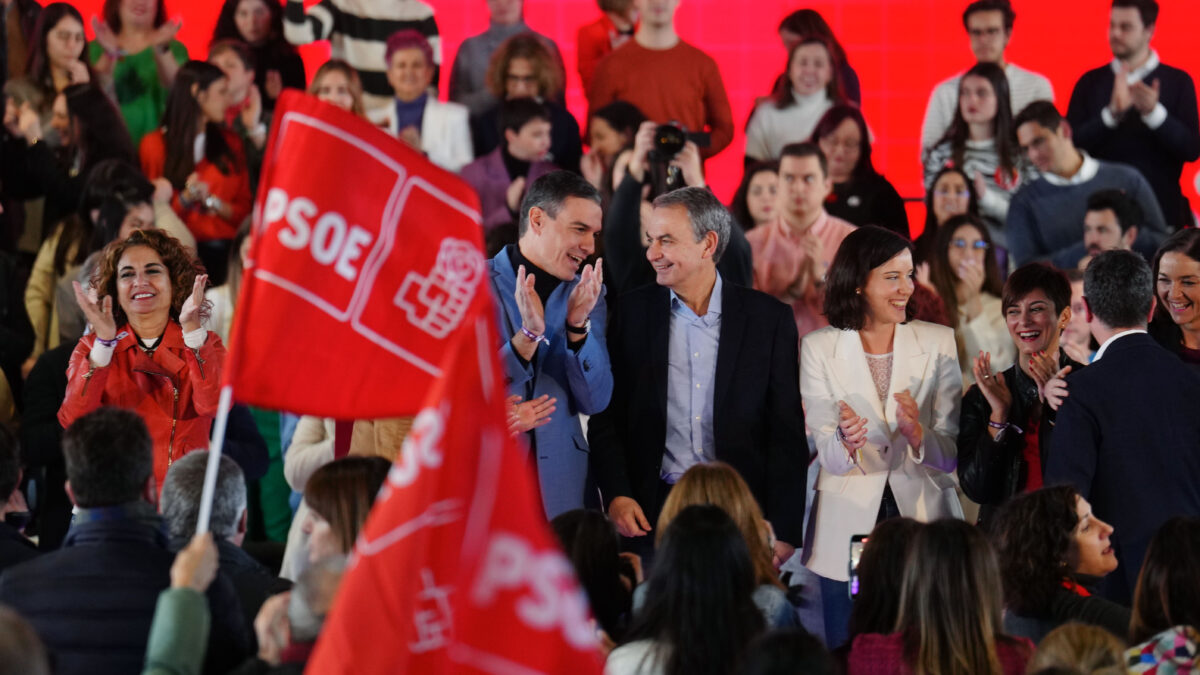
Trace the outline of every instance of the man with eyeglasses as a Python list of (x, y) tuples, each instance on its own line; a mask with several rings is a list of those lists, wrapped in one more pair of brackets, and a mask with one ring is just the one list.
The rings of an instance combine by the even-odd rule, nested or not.
[(1067, 117), (1075, 131), (1075, 142), (1097, 158), (1128, 163), (1143, 174), (1152, 187), (1168, 224), (1173, 228), (1190, 226), (1194, 223), (1190, 205), (1180, 189), (1180, 179), (1184, 164), (1200, 158), (1200, 127), (1194, 83), (1187, 72), (1162, 63), (1150, 43), (1156, 28), (1159, 7), (1155, 0), (1113, 0), (1111, 8), (1108, 38), (1113, 57), (1111, 62), (1085, 73), (1076, 84), (1071, 96)]
[[(1035, 100), (1054, 100), (1053, 91), (1049, 79), (1042, 75), (1025, 69), (1006, 61), (1004, 52), (1011, 37), (1016, 15), (1008, 0), (975, 0), (963, 12), (962, 20), (969, 37), (971, 49), (977, 61), (995, 63), (1003, 67), (1009, 84), (1013, 115)], [(922, 150), (937, 144), (952, 123), (957, 108), (960, 73), (938, 84), (930, 96), (922, 127), (921, 140)]]
[(1140, 173), (1128, 165), (1098, 160), (1077, 149), (1072, 140), (1071, 127), (1050, 101), (1037, 101), (1020, 112), (1013, 122), (1021, 151), (1042, 175), (1036, 180), (1022, 186), (1012, 198), (1006, 222), (1007, 238), (1010, 256), (1017, 266), (1040, 260), (1052, 261), (1080, 243), (1080, 223), (1084, 222), (1089, 197), (1098, 190), (1113, 189), (1120, 191), (1137, 204), (1144, 218), (1132, 248), (1147, 258), (1152, 257), (1157, 246), (1169, 232), (1150, 185)]

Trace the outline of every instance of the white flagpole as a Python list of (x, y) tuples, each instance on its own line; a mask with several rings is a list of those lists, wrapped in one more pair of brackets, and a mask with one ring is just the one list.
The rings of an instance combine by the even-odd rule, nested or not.
[(232, 403), (232, 386), (226, 385), (221, 388), (218, 410), (213, 431), (209, 456), (206, 471), (197, 523), (197, 534), (206, 533), (209, 529), (212, 507), (227, 424), (227, 419)]

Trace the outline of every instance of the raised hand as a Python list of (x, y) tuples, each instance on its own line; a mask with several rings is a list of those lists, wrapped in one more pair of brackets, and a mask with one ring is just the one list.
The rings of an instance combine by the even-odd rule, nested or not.
[(693, 141), (687, 141), (681, 151), (670, 161), (669, 165), (679, 168), (683, 176), (685, 184), (690, 187), (705, 187), (706, 183), (704, 178), (702, 158), (698, 147)]
[(839, 411), (839, 426), (841, 433), (843, 447), (849, 452), (851, 461), (857, 463), (856, 452), (866, 444), (867, 434), (866, 419), (859, 416), (845, 401), (839, 400), (837, 404)]
[(194, 331), (202, 327), (199, 311), (205, 299), (205, 289), (209, 276), (206, 274), (196, 275), (192, 293), (184, 302), (180, 311), (179, 321), (185, 333)]
[(627, 169), (634, 179), (641, 183), (644, 179), (649, 158), (649, 153), (653, 146), (655, 131), (658, 125), (653, 121), (645, 121), (639, 127), (634, 139), (634, 148), (629, 160)]
[(253, 131), (261, 121), (263, 110), (262, 98), (257, 87), (252, 85), (248, 88), (247, 104), (240, 113), (242, 122), (247, 131)]
[(582, 176), (592, 185), (598, 189), (602, 188), (602, 184), (604, 173), (604, 164), (597, 151), (593, 149), (581, 157), (581, 161), (580, 165)]
[(1045, 401), (1053, 410), (1057, 411), (1068, 396), (1069, 394), (1067, 385), (1065, 378), (1072, 370), (1072, 366), (1066, 366), (1057, 372), (1045, 385), (1039, 392)]
[(550, 415), (555, 412), (557, 399), (546, 395), (527, 401), (522, 402), (520, 395), (511, 395), (506, 400), (507, 416), (509, 431), (514, 435), (525, 432), (544, 425), (551, 421)]
[(651, 528), (640, 505), (631, 497), (618, 496), (610, 503), (608, 511), (609, 517), (618, 531), (622, 536), (629, 537), (643, 536), (649, 533)]
[(566, 319), (568, 326), (580, 327), (584, 325), (595, 306), (603, 290), (603, 259), (598, 259), (594, 265), (585, 265), (581, 274), (581, 280), (572, 292), (569, 298)]
[(974, 359), (973, 372), (977, 385), (987, 401), (991, 409), (991, 420), (998, 423), (1006, 423), (1012, 400), (1012, 395), (1004, 378), (998, 373), (992, 372), (990, 362), (990, 353), (982, 352)]
[(919, 448), (923, 440), (923, 428), (919, 421), (920, 415), (919, 407), (909, 391), (905, 390), (893, 395), (897, 403), (896, 413), (897, 417), (897, 427), (912, 448)]
[(161, 47), (169, 45), (175, 39), (176, 35), (182, 26), (182, 18), (178, 17), (167, 21), (155, 29), (151, 36), (151, 42), (156, 46)]
[(526, 274), (524, 266), (518, 266), (515, 296), (523, 327), (535, 334), (540, 335), (545, 332), (544, 309), (542, 302), (535, 289), (535, 278), (532, 273)]
[(1044, 389), (1047, 383), (1055, 377), (1059, 367), (1056, 359), (1044, 351), (1040, 351), (1032, 355), (1028, 362), (1028, 373), (1037, 386), (1039, 398), (1045, 401)]
[(1114, 116), (1118, 118), (1124, 114), (1133, 103), (1132, 95), (1130, 87), (1127, 82), (1128, 68), (1124, 65), (1120, 72), (1115, 75), (1113, 88), (1109, 106), (1110, 111)]
[(115, 52), (119, 51), (119, 44), (116, 36), (114, 32), (103, 19), (95, 15), (92, 19), (92, 24), (95, 35), (95, 40), (108, 52)]
[(204, 593), (215, 577), (218, 570), (218, 552), (211, 533), (195, 534), (188, 545), (178, 552), (170, 570), (171, 588), (191, 588), (197, 592)]
[(1160, 81), (1156, 79), (1149, 85), (1142, 81), (1138, 81), (1129, 87), (1129, 91), (1132, 101), (1132, 106), (1137, 110), (1140, 115), (1147, 115), (1151, 113), (1157, 105), (1159, 101), (1160, 89)]
[(113, 314), (113, 297), (105, 295), (102, 299), (98, 298), (95, 289), (84, 290), (82, 286), (78, 281), (73, 281), (73, 287), (76, 300), (97, 338), (108, 341), (114, 339), (116, 334), (116, 326)]
[(516, 212), (520, 209), (522, 199), (524, 195), (526, 186), (526, 176), (517, 176), (510, 184), (506, 190), (506, 203), (511, 211)]

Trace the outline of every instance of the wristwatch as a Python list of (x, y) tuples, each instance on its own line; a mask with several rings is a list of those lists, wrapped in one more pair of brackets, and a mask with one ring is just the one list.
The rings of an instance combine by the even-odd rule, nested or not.
[(582, 326), (574, 326), (569, 323), (566, 323), (565, 327), (568, 333), (576, 335), (585, 335), (589, 333), (591, 324), (591, 321), (589, 317)]

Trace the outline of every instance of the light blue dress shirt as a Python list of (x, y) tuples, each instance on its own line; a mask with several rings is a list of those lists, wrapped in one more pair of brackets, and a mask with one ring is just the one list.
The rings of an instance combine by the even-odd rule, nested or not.
[(671, 292), (667, 386), (667, 415), (666, 444), (660, 478), (673, 485), (688, 468), (698, 463), (715, 460), (713, 425), (713, 393), (720, 332), (722, 283), (721, 276), (717, 274), (706, 314), (698, 317), (675, 293)]

